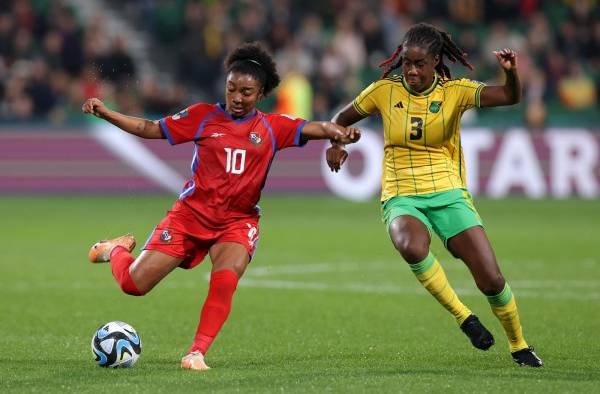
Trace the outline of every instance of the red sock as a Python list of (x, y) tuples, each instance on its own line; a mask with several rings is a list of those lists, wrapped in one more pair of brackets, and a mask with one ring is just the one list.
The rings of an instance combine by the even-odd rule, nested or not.
[(138, 290), (129, 273), (129, 268), (135, 260), (128, 250), (121, 246), (117, 246), (112, 250), (110, 257), (110, 263), (112, 272), (114, 277), (119, 284), (121, 288), (125, 293), (136, 296), (140, 296), (144, 294)]
[(195, 351), (200, 351), (204, 356), (226, 320), (230, 312), (233, 295), (236, 289), (238, 281), (238, 277), (236, 273), (230, 270), (220, 270), (222, 271), (213, 272), (211, 276), (208, 293), (201, 312), (200, 320), (190, 352)]

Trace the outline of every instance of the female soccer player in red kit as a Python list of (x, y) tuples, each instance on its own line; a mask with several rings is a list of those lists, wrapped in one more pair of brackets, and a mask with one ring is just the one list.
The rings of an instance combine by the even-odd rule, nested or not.
[(212, 265), (208, 294), (202, 309), (198, 328), (191, 348), (181, 363), (182, 368), (197, 370), (208, 370), (204, 356), (229, 315), (234, 292), (255, 250), (259, 234), (258, 224), (260, 213), (257, 204), (270, 166), (276, 152), (287, 147), (302, 146), (310, 139), (327, 139), (344, 143), (356, 142), (361, 134), (356, 128), (347, 128), (328, 122), (313, 122), (278, 114), (266, 114), (256, 109), (257, 102), (272, 91), (280, 81), (273, 59), (258, 43), (249, 43), (234, 49), (226, 59), (227, 77), (225, 87), (225, 104), (197, 103), (174, 115), (155, 121), (131, 117), (110, 110), (97, 98), (88, 99), (83, 105), (83, 112), (102, 118), (127, 132), (143, 138), (166, 139), (172, 144), (192, 142), (194, 147), (190, 178), (167, 216), (157, 225), (137, 259), (130, 254), (135, 246), (135, 239), (129, 234), (111, 240), (101, 241), (92, 246), (89, 255), (90, 262), (110, 262), (113, 275), (125, 293), (138, 296), (146, 294), (175, 267), (193, 268), (209, 253)]

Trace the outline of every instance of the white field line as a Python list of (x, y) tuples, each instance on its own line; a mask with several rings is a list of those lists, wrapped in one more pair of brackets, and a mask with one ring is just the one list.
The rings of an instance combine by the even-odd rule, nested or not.
[[(240, 281), (240, 287), (263, 288), (289, 290), (308, 290), (338, 292), (345, 292), (369, 294), (406, 294), (429, 295), (424, 289), (417, 287), (404, 287), (400, 284), (392, 284), (388, 283), (376, 285), (370, 285), (363, 283), (357, 283), (348, 282), (336, 284), (317, 282), (274, 280), (245, 278)], [(585, 292), (565, 290), (548, 292), (529, 290), (519, 286), (512, 286), (518, 298), (564, 299), (584, 301), (600, 301), (600, 292)], [(482, 296), (473, 283), (472, 288), (455, 287), (456, 292), (461, 296)], [(595, 286), (600, 287), (600, 283)], [(569, 288), (568, 285), (563, 288)]]
[[(402, 281), (374, 284), (370, 284), (362, 282), (346, 282), (332, 283), (296, 280), (256, 279), (249, 277), (245, 277), (239, 282), (240, 287), (286, 290), (307, 290), (327, 292), (337, 292), (384, 295), (389, 294), (397, 295), (402, 294), (421, 295), (428, 296), (427, 292), (416, 284), (406, 286)], [(593, 287), (588, 283), (581, 283), (576, 280), (563, 281), (561, 287), (544, 287), (532, 280), (526, 283), (516, 282), (511, 282), (511, 286), (516, 294), (517, 299), (522, 298), (555, 299), (562, 300), (566, 299), (576, 301), (600, 301), (600, 291), (590, 291), (594, 289), (600, 289), (600, 282), (596, 282)], [(16, 281), (0, 289), (0, 294), (19, 292), (29, 292), (42, 289), (51, 290), (55, 289), (73, 291), (84, 291), (104, 289), (110, 286), (108, 282), (97, 283), (81, 281), (64, 283), (65, 282), (47, 282), (43, 284), (34, 285), (26, 281)], [(168, 280), (157, 287), (171, 289), (199, 289), (206, 286), (196, 281), (187, 281), (169, 282)], [(459, 286), (454, 287), (459, 296), (482, 296), (474, 284), (466, 284), (461, 282)]]
[[(358, 263), (329, 263), (299, 264), (279, 266), (264, 266), (255, 268), (251, 267), (247, 270), (243, 280), (266, 277), (272, 277), (308, 275), (318, 273), (330, 273), (355, 272), (365, 270), (391, 271), (400, 273), (408, 271), (408, 267), (387, 262)], [(600, 291), (600, 280), (547, 280), (543, 279), (541, 280), (510, 280), (510, 285), (514, 287), (523, 288), (551, 288), (555, 289), (574, 288), (586, 288), (595, 289)], [(207, 273), (205, 278), (209, 279), (209, 273)], [(460, 268), (466, 270), (466, 265)]]
[[(329, 292), (344, 292), (368, 294), (406, 294), (429, 295), (415, 282), (407, 286), (407, 279), (411, 276), (407, 267), (400, 261), (370, 261), (368, 262), (335, 262), (305, 263), (271, 266), (250, 266), (240, 283), (242, 287), (277, 289), (286, 290), (309, 290)], [(510, 284), (518, 298), (563, 299), (586, 301), (600, 301), (600, 280), (584, 279), (569, 279), (565, 280), (541, 279), (539, 280), (510, 280)], [(0, 293), (15, 291), (31, 291), (32, 288), (81, 290), (102, 288), (106, 287), (106, 282), (96, 283), (90, 281), (52, 282), (34, 285), (27, 281), (16, 281), (2, 287)], [(382, 272), (391, 272), (384, 283), (349, 282), (342, 280), (333, 283), (331, 279), (337, 273), (366, 271), (375, 270)], [(481, 296), (473, 281), (452, 281), (458, 294), (462, 296)], [(196, 280), (187, 280), (174, 282), (167, 280), (159, 285), (162, 288), (197, 288), (205, 286)], [(328, 281), (304, 280), (308, 275), (329, 273)], [(587, 259), (579, 261), (573, 261), (571, 265), (586, 264), (595, 264), (594, 260)], [(206, 272), (204, 279), (208, 280), (210, 273)], [(444, 264), (444, 269), (452, 264)], [(461, 263), (461, 269), (467, 269)], [(528, 264), (524, 260), (521, 264)]]
[(252, 263), (244, 275), (247, 277), (261, 277), (278, 275), (301, 275), (317, 273), (346, 272), (353, 272), (365, 270), (371, 270), (400, 271), (407, 268), (405, 263), (401, 264), (395, 264), (394, 262), (376, 261), (371, 261), (367, 262), (317, 263), (301, 263), (289, 265), (269, 266), (252, 267)]
[[(339, 291), (346, 292), (380, 294), (414, 294), (427, 295), (424, 289), (415, 286), (405, 287), (400, 283), (383, 283), (371, 285), (363, 282), (345, 282), (335, 283), (315, 281), (271, 279), (268, 277), (295, 276), (304, 276), (317, 273), (329, 273), (352, 272), (370, 269), (376, 269), (382, 271), (401, 271), (407, 267), (391, 262), (378, 261), (366, 263), (359, 262), (343, 263), (327, 263), (301, 264), (274, 266), (250, 267), (246, 274), (240, 282), (240, 286), (248, 287), (293, 290)], [(600, 281), (596, 280), (515, 280), (510, 282), (518, 297), (552, 299), (595, 300), (600, 300)], [(462, 280), (455, 289), (460, 295), (471, 296), (477, 296), (481, 295), (473, 282), (466, 283)], [(589, 265), (589, 258), (581, 262)]]

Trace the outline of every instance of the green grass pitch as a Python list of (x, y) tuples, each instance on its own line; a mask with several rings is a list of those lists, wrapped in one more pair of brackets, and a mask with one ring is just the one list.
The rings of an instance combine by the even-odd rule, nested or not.
[[(276, 196), (263, 199), (260, 247), (234, 299), (233, 312), (206, 358), (212, 370), (204, 374), (179, 369), (179, 361), (190, 344), (207, 288), (208, 260), (192, 271), (176, 270), (145, 297), (132, 297), (121, 294), (106, 265), (90, 265), (86, 258), (89, 246), (100, 238), (133, 232), (141, 245), (173, 200), (166, 197), (78, 197), (0, 197), (0, 319), (0, 392), (173, 392), (481, 392), (595, 392), (600, 386), (598, 333), (600, 329), (600, 229), (600, 202), (575, 200), (556, 201), (512, 199), (499, 201), (481, 199), (476, 201), (503, 270), (517, 297), (526, 338), (547, 364), (540, 370), (521, 368), (511, 361), (503, 331), (461, 261), (452, 259), (437, 240), (432, 244), (457, 292), (494, 334), (497, 343), (488, 353), (473, 349), (451, 318), (421, 287), (392, 246), (380, 221), (378, 202), (359, 204), (323, 197)], [(106, 370), (94, 365), (89, 343), (97, 326), (112, 320), (123, 320), (133, 325), (142, 337), (143, 351), (137, 366), (128, 370)]]

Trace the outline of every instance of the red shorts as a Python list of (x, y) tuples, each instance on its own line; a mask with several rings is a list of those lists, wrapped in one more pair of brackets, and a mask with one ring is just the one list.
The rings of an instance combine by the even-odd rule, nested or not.
[(174, 257), (182, 258), (181, 268), (190, 269), (201, 263), (211, 247), (215, 244), (226, 242), (233, 242), (241, 244), (246, 248), (251, 259), (255, 252), (259, 236), (258, 217), (251, 217), (237, 220), (222, 228), (217, 229), (199, 225), (197, 221), (191, 222), (190, 218), (178, 212), (169, 211), (167, 215), (154, 229), (143, 248), (145, 250), (156, 250)]

